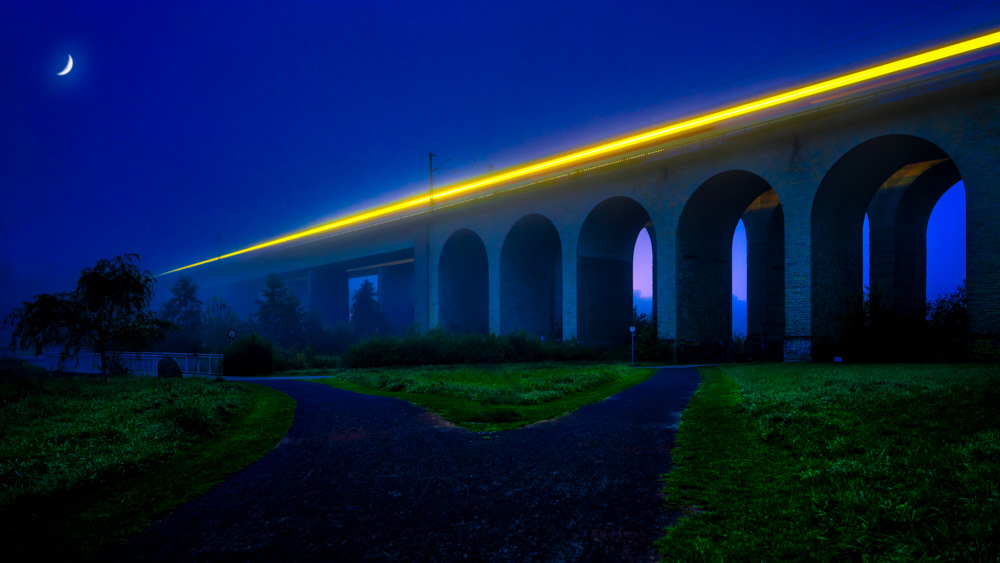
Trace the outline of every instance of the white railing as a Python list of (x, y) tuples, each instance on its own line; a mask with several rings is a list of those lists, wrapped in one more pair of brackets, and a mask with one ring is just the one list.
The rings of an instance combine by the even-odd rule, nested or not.
[[(163, 356), (170, 356), (174, 358), (185, 375), (222, 375), (223, 354), (148, 353), (124, 352), (109, 352), (110, 361), (112, 365), (135, 375), (156, 375), (158, 362)], [(75, 358), (67, 358), (62, 367), (63, 371), (86, 373), (101, 373), (101, 354), (80, 352)], [(59, 367), (60, 353), (48, 352), (36, 356), (29, 354), (14, 354), (14, 358), (54, 371)]]

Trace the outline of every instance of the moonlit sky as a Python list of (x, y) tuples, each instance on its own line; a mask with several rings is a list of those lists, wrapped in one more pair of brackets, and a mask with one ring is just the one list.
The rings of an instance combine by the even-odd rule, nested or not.
[[(194, 2), (72, 3), (12, 0), (0, 14), (0, 189), (0, 308), (4, 311), (37, 293), (72, 290), (82, 268), (125, 252), (139, 253), (144, 267), (157, 273), (240, 248), (356, 210), (426, 190), (428, 151), (453, 160), (434, 179), (439, 186), (468, 177), (490, 165), (497, 169), (792, 84), (877, 57), (1000, 26), (1000, 4), (986, 1), (690, 2), (271, 2), (213, 3)], [(58, 77), (69, 53), (75, 58), (73, 71)], [(957, 262), (941, 268), (957, 272)]]

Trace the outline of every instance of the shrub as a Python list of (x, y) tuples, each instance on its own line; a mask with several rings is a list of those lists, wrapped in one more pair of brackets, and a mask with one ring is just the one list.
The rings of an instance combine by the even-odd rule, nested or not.
[(928, 303), (927, 310), (927, 317), (929, 348), (934, 351), (935, 359), (947, 361), (958, 361), (966, 359), (968, 354), (968, 320), (966, 282), (964, 279), (954, 293), (939, 296), (934, 302)]
[(733, 359), (736, 361), (746, 361), (746, 342), (747, 338), (745, 334), (740, 332), (734, 332), (732, 337), (733, 353)]
[(458, 335), (451, 334), (441, 329), (434, 329), (421, 334), (410, 331), (404, 336), (377, 336), (351, 346), (343, 360), (344, 367), (377, 367), (397, 365), (471, 364), (501, 363), (550, 360), (579, 361), (593, 360), (597, 358), (597, 351), (577, 345), (575, 340), (564, 342), (542, 341), (533, 335), (522, 332), (503, 336), (499, 335), (466, 334)]
[(634, 306), (632, 323), (636, 328), (634, 344), (635, 360), (643, 362), (669, 363), (674, 361), (674, 350), (673, 341), (658, 339), (656, 324), (650, 316), (645, 313), (638, 313)]
[(843, 333), (833, 347), (834, 355), (843, 356), (845, 361), (856, 362), (929, 361), (960, 361), (966, 359), (968, 354), (968, 315), (966, 305), (966, 290), (964, 280), (954, 293), (941, 296), (936, 300), (927, 304), (927, 318), (897, 315), (891, 298), (877, 288), (865, 288), (863, 301), (859, 304), (853, 302), (843, 320)]
[(274, 370), (274, 358), (275, 354), (273, 345), (268, 341), (255, 334), (255, 333), (240, 338), (230, 347), (224, 357), (223, 363), (225, 375), (242, 375), (253, 376), (271, 374)]

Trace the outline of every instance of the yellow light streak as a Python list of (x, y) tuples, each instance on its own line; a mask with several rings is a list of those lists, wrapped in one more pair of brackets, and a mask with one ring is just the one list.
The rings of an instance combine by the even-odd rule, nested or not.
[(168, 271), (161, 276), (318, 234), (332, 231), (429, 203), (453, 198), (461, 194), (588, 160), (658, 141), (703, 127), (785, 105), (811, 97), (867, 82), (1000, 44), (1000, 30), (930, 50), (767, 97), (608, 142), (507, 170), (488, 177), (464, 183), (429, 194), (407, 199), (340, 219), (213, 258)]

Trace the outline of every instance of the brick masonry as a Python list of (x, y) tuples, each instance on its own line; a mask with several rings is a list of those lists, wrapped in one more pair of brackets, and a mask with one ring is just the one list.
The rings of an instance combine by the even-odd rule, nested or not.
[[(885, 105), (845, 109), (841, 114), (796, 122), (711, 148), (656, 161), (641, 161), (557, 179), (535, 186), (435, 209), (428, 223), (424, 215), (300, 248), (294, 260), (277, 252), (254, 267), (262, 278), (268, 265), (279, 270), (288, 264), (320, 270), (380, 252), (407, 251), (413, 256), (412, 312), (419, 326), (461, 326), (494, 332), (562, 326), (556, 337), (615, 341), (631, 292), (628, 264), (637, 232), (647, 226), (653, 234), (655, 314), (659, 337), (670, 340), (715, 341), (728, 339), (730, 255), (728, 247), (736, 221), (762, 193), (771, 193), (780, 207), (780, 225), (756, 229), (751, 246), (773, 249), (775, 228), (784, 239), (780, 255), (764, 249), (769, 258), (754, 258), (769, 274), (756, 274), (767, 289), (754, 291), (752, 299), (783, 299), (783, 306), (750, 304), (751, 309), (765, 315), (769, 329), (783, 322), (783, 356), (786, 361), (824, 360), (833, 355), (840, 319), (849, 299), (861, 299), (861, 226), (865, 212), (885, 182), (902, 167), (939, 158), (951, 164), (965, 182), (967, 202), (967, 281), (972, 330), (979, 355), (997, 357), (1000, 331), (1000, 92), (994, 83), (983, 82)], [(878, 243), (878, 269), (887, 277), (906, 270), (898, 283), (913, 287), (922, 249), (912, 247), (919, 229), (895, 225), (902, 234)], [(550, 227), (532, 235), (514, 225), (531, 214)], [(524, 261), (509, 257), (503, 267), (503, 247), (509, 239), (524, 255)], [(532, 286), (559, 298), (550, 307), (530, 296)], [(461, 231), (463, 243), (456, 246), (452, 237)], [(784, 284), (775, 288), (774, 271)], [(920, 223), (923, 210), (910, 219)]]

